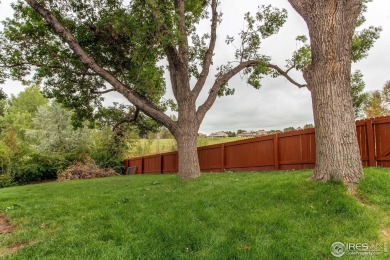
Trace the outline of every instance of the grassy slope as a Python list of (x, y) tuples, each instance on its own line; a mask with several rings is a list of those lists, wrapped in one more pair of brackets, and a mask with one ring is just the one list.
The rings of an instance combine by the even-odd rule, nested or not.
[[(159, 139), (161, 140), (153, 139), (141, 139), (134, 141), (134, 149), (127, 155), (131, 157), (136, 156), (141, 156), (154, 154), (167, 152), (176, 151), (177, 150), (176, 141), (173, 139)], [(226, 138), (198, 138), (198, 146), (203, 146), (223, 143), (235, 141), (245, 139), (240, 137), (230, 137)], [(158, 144), (159, 141), (159, 146)]]
[(59, 182), (0, 189), (0, 213), (5, 213), (17, 227), (14, 233), (0, 236), (0, 248), (4, 248), (21, 241), (26, 245), (11, 257), (18, 259), (48, 258), (57, 259), (129, 259), (133, 258), (152, 259), (324, 259), (330, 255), (330, 246), (334, 241), (351, 242), (379, 242), (381, 224), (390, 227), (388, 219), (384, 222), (383, 217), (390, 215), (390, 170), (380, 169), (367, 169), (367, 175), (359, 187), (360, 197), (372, 206), (365, 206), (350, 196), (342, 184), (336, 183), (315, 183), (308, 181), (311, 171), (256, 173), (240, 173), (206, 174), (196, 180), (182, 181), (171, 175), (127, 176), (83, 181)]

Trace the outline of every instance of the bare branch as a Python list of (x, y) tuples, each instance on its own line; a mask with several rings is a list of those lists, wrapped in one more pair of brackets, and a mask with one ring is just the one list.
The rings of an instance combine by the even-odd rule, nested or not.
[(84, 64), (113, 86), (116, 90), (129, 100), (133, 104), (147, 115), (166, 126), (169, 129), (174, 132), (177, 130), (177, 124), (155, 106), (150, 100), (127, 87), (109, 72), (96, 63), (96, 61), (80, 46), (75, 38), (68, 29), (63, 26), (52, 13), (35, 0), (25, 0), (35, 11), (39, 13), (54, 30), (62, 39), (63, 41), (67, 43), (74, 53), (80, 60)]
[(211, 107), (214, 103), (218, 95), (218, 93), (222, 86), (226, 84), (230, 79), (244, 69), (249, 67), (254, 66), (260, 62), (258, 61), (250, 60), (252, 61), (246, 61), (239, 64), (235, 67), (223, 75), (219, 76), (214, 83), (209, 93), (209, 95), (205, 102), (200, 106), (198, 107), (197, 114), (198, 121), (201, 122), (207, 112)]
[(121, 125), (125, 123), (127, 123), (129, 124), (136, 121), (138, 117), (140, 111), (137, 107), (133, 114), (129, 112), (124, 119), (119, 122), (113, 126), (112, 130), (114, 133), (116, 129)]
[(308, 87), (307, 84), (301, 84), (297, 82), (288, 75), (288, 72), (291, 70), (289, 69), (286, 71), (282, 70), (281, 68), (276, 65), (272, 64), (267, 64), (268, 67), (273, 69), (277, 71), (280, 75), (284, 76), (288, 81), (293, 84), (300, 88)]
[(114, 89), (110, 89), (103, 91), (90, 91), (94, 94), (104, 94), (115, 91), (117, 90), (113, 88)]
[(211, 64), (216, 42), (217, 35), (216, 30), (217, 32), (218, 16), (217, 7), (218, 3), (217, 0), (212, 0), (211, 6), (212, 10), (212, 14), (211, 33), (209, 46), (207, 51), (206, 52), (203, 60), (202, 71), (198, 80), (195, 86), (192, 91), (193, 94), (195, 99), (199, 96), (200, 93), (203, 88), (207, 78), (209, 74)]

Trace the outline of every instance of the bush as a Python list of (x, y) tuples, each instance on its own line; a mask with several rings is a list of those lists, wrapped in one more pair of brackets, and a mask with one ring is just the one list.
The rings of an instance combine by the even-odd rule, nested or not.
[(32, 154), (28, 159), (23, 162), (19, 163), (19, 165), (12, 170), (13, 176), (13, 181), (19, 184), (25, 184), (47, 180), (53, 180), (57, 179), (57, 173), (72, 163), (63, 157), (55, 155), (48, 155)]
[(15, 182), (14, 184), (13, 179), (11, 175), (7, 173), (3, 174), (0, 174), (0, 188), (8, 187), (16, 185), (15, 184)]
[(96, 166), (95, 162), (89, 157), (85, 157), (83, 160), (79, 161), (75, 161), (73, 165), (69, 167), (63, 172), (58, 176), (58, 180), (63, 181), (67, 180), (86, 179), (106, 177), (119, 175), (114, 170), (110, 169), (102, 169)]

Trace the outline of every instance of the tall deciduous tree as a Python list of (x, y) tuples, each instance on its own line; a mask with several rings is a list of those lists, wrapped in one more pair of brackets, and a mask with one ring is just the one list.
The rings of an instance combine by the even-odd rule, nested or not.
[(390, 81), (387, 81), (384, 86), (382, 90), (378, 90), (367, 93), (368, 95), (367, 102), (365, 103), (364, 110), (365, 117), (370, 118), (376, 117), (385, 116), (390, 114)]
[[(209, 77), (217, 36), (217, 29), (221, 16), (218, 10), (218, 0), (193, 0), (189, 1), (179, 0), (160, 1), (150, 0), (134, 0), (126, 7), (121, 0), (109, 0), (92, 1), (86, 0), (48, 1), (26, 0), (31, 9), (20, 3), (15, 6), (15, 19), (6, 21), (2, 41), (3, 49), (0, 61), (4, 69), (0, 76), (18, 78), (23, 78), (30, 73), (30, 67), (36, 69), (34, 78), (43, 79), (58, 101), (78, 108), (81, 116), (90, 116), (100, 101), (101, 94), (114, 91), (120, 94), (145, 114), (162, 124), (173, 134), (177, 142), (179, 158), (179, 177), (184, 178), (194, 178), (200, 174), (196, 143), (197, 134), (201, 123), (218, 96), (232, 94), (233, 90), (227, 87), (228, 80), (242, 71), (248, 78), (248, 83), (259, 89), (261, 75), (270, 73), (270, 69), (276, 70), (292, 81), (280, 68), (269, 63), (270, 58), (258, 53), (262, 39), (266, 38), (277, 32), (286, 20), (286, 11), (265, 7), (254, 17), (246, 15), (248, 28), (240, 34), (242, 45), (236, 54), (237, 62), (219, 67), (219, 71), (205, 101), (198, 108), (196, 102)], [(164, 104), (160, 102), (161, 94), (165, 89), (162, 79), (162, 70), (155, 65), (161, 58), (167, 61), (171, 86), (176, 102), (169, 101)], [(210, 33), (202, 36), (198, 35), (195, 26), (201, 19), (209, 17), (211, 21)], [(178, 111), (178, 120), (173, 120), (163, 112), (169, 104)], [(113, 87), (106, 90), (106, 83)]]
[(302, 71), (312, 96), (313, 110), (316, 129), (316, 165), (312, 179), (325, 181), (332, 179), (341, 180), (352, 187), (358, 182), (363, 173), (362, 166), (356, 134), (354, 111), (352, 103), (351, 82), (351, 68), (353, 39), (355, 28), (359, 21), (362, 5), (362, 0), (320, 0), (316, 1), (306, 0), (289, 0), (294, 9), (303, 17), (307, 24), (310, 36), (311, 58), (310, 64)]

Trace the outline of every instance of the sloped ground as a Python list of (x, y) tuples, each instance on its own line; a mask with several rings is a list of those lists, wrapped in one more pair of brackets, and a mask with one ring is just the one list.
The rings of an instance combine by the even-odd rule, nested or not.
[[(130, 259), (134, 258), (147, 259), (322, 259), (333, 258), (329, 248), (335, 241), (373, 244), (388, 241), (390, 206), (390, 169), (369, 169), (357, 192), (363, 203), (356, 199), (339, 183), (316, 183), (308, 181), (311, 171), (246, 173), (205, 174), (196, 180), (182, 181), (174, 175), (153, 175), (112, 177), (100, 179), (50, 183), (9, 188), (0, 190), (0, 213), (7, 217), (15, 228), (12, 233), (0, 234), (0, 255), (18, 259)], [(389, 255), (381, 254), (374, 259), (388, 259)], [(15, 250), (9, 250), (16, 245), (21, 245)]]

